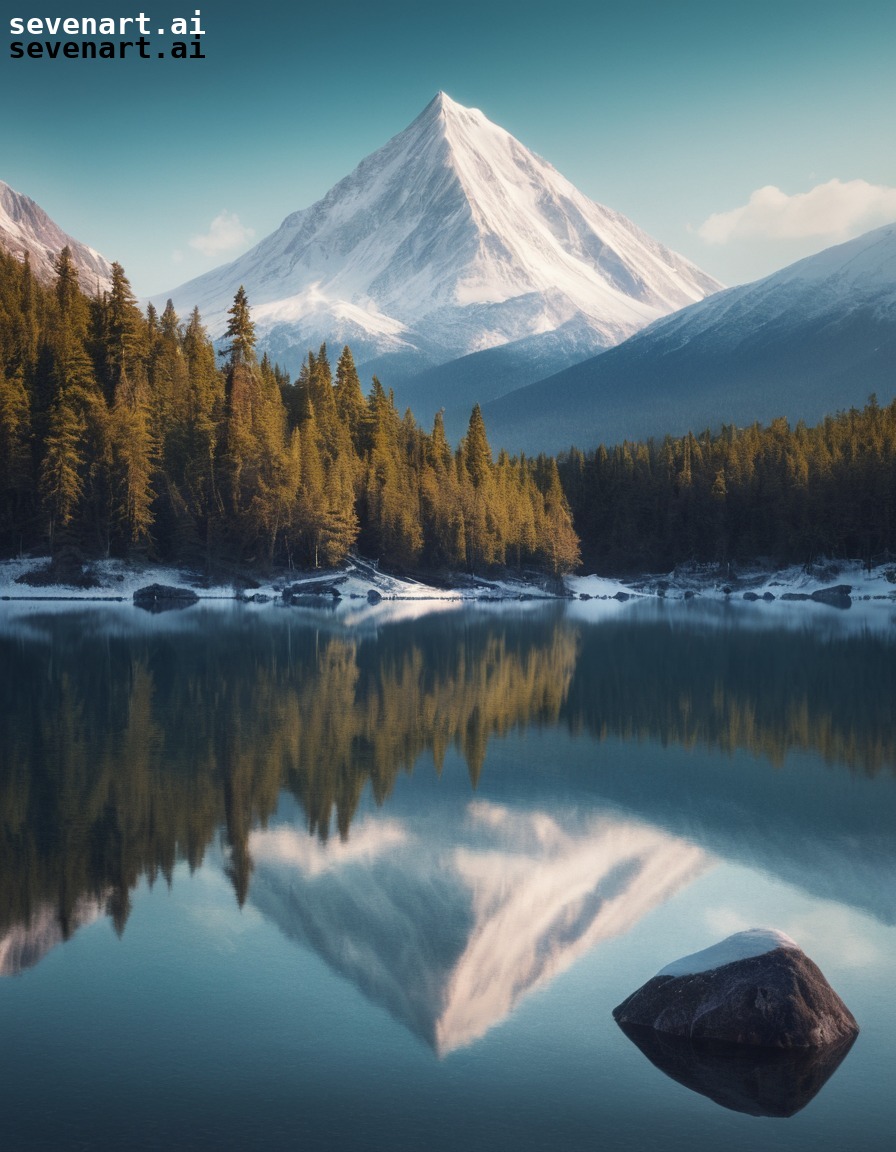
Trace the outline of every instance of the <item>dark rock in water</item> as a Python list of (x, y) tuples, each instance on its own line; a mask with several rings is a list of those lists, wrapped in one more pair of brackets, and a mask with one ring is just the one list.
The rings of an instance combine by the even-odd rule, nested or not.
[(775, 596), (771, 592), (767, 591), (762, 596), (763, 601), (770, 602), (775, 601)]
[(373, 588), (368, 590), (367, 599), (370, 604), (377, 604), (381, 602), (383, 598), (379, 591)]
[(809, 601), (811, 598), (809, 594), (805, 593), (798, 593), (788, 592), (782, 594), (780, 598), (783, 601)]
[(696, 1040), (711, 1040), (750, 1046), (786, 1049), (824, 1047), (852, 1038), (859, 1032), (855, 1019), (815, 965), (790, 938), (779, 932), (758, 929), (739, 933), (699, 953), (670, 964), (613, 1010), (614, 1019), (622, 1026), (635, 1026)]
[(613, 598), (620, 602), (626, 602), (631, 598), (629, 594), (625, 592), (621, 591), (617, 591)]
[(133, 599), (135, 606), (154, 613), (187, 607), (198, 602), (199, 597), (193, 590), (186, 588), (157, 584), (153, 584), (134, 592)]
[(821, 1048), (774, 1049), (742, 1046), (710, 1041), (693, 1041), (687, 1038), (667, 1035), (648, 1028), (619, 1025), (626, 1035), (656, 1067), (678, 1083), (728, 1109), (755, 1116), (788, 1117), (803, 1109), (817, 1094), (843, 1061), (854, 1042), (854, 1037)]
[(750, 602), (758, 601), (760, 598), (758, 594), (752, 591), (748, 591), (743, 594), (743, 599), (746, 601), (752, 601)]
[(852, 585), (837, 585), (832, 587), (815, 590), (810, 596), (813, 601), (826, 604), (830, 606), (842, 609), (849, 608), (852, 603), (851, 599)]
[(684, 599), (689, 600), (696, 597), (697, 593), (690, 589), (689, 589), (684, 592)]
[(342, 598), (339, 586), (346, 582), (347, 576), (338, 576), (313, 579), (285, 587), (282, 594), (283, 601), (288, 604), (294, 604), (307, 603), (309, 597), (330, 598), (334, 600)]

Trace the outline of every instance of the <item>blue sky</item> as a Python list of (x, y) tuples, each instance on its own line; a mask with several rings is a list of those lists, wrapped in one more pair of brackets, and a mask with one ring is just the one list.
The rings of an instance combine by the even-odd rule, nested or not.
[(75, 7), (80, 14), (147, 15), (154, 30), (201, 8), (206, 60), (10, 60), (9, 29), (8, 18), (39, 11), (6, 0), (0, 72), (0, 178), (39, 202), (68, 232), (123, 263), (138, 295), (163, 291), (234, 256), (275, 228), (286, 214), (313, 202), (363, 158), (408, 124), (440, 88), (462, 104), (476, 106), (557, 167), (587, 195), (614, 208), (727, 283), (743, 282), (896, 217), (896, 68), (896, 7), (891, 0), (752, 2), (629, 0), (628, 4), (541, 2), (425, 4), (400, 0), (335, 5), (237, 0), (141, 0)]

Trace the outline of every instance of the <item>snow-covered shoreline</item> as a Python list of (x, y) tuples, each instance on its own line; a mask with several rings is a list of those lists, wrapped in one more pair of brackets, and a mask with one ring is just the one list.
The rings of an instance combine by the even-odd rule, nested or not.
[(743, 605), (779, 618), (782, 612), (831, 617), (840, 609), (862, 605), (882, 612), (882, 623), (896, 626), (896, 565), (884, 564), (868, 569), (857, 561), (824, 563), (780, 569), (754, 568), (722, 571), (712, 566), (686, 566), (667, 574), (621, 579), (595, 575), (566, 577), (561, 583), (508, 578), (492, 580), (460, 575), (445, 588), (380, 571), (374, 564), (354, 557), (334, 572), (291, 572), (256, 578), (251, 589), (243, 581), (207, 583), (194, 573), (175, 567), (115, 560), (98, 560), (87, 567), (96, 584), (91, 587), (77, 587), (61, 583), (29, 584), (20, 579), (47, 566), (49, 559), (32, 557), (0, 561), (0, 614), (18, 609), (43, 610), (105, 604), (134, 605), (135, 593), (153, 584), (191, 590), (201, 605), (241, 603), (255, 608), (285, 606), (311, 611), (334, 610), (357, 617), (373, 611), (392, 617), (475, 605), (568, 602), (576, 617), (585, 618), (651, 601), (655, 605), (672, 602)]
[(868, 568), (859, 561), (820, 561), (813, 565), (798, 565), (777, 569), (759, 566), (720, 570), (717, 565), (695, 565), (679, 567), (669, 574), (640, 576), (625, 581), (596, 576), (566, 577), (566, 586), (579, 598), (616, 596), (621, 592), (632, 597), (657, 597), (669, 600), (689, 600), (695, 598), (734, 602), (739, 601), (792, 602), (820, 600), (819, 594), (840, 587), (847, 587), (850, 601), (888, 601), (896, 604), (896, 561)]

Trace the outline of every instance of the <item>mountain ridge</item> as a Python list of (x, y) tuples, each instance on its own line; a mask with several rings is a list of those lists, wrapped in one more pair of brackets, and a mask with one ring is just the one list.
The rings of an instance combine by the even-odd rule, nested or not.
[[(842, 408), (863, 405), (873, 391), (888, 402), (896, 392), (896, 224), (891, 224), (805, 258), (751, 284), (730, 288), (659, 320), (608, 351), (486, 403), (483, 411), (493, 444), (512, 450), (558, 452), (574, 444), (581, 448), (719, 427), (769, 421), (779, 416), (813, 423)], [(461, 412), (445, 414), (449, 433), (461, 424)]]
[(89, 295), (97, 295), (111, 288), (112, 267), (109, 261), (98, 252), (67, 234), (35, 201), (0, 180), (0, 245), (21, 260), (27, 254), (33, 271), (40, 281), (49, 282), (55, 277), (55, 260), (66, 245), (70, 248), (82, 290)]

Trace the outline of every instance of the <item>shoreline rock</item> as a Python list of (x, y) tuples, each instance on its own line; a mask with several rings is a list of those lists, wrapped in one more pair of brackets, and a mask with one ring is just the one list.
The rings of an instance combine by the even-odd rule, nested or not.
[(155, 583), (137, 590), (133, 594), (133, 602), (135, 606), (153, 613), (189, 607), (199, 601), (199, 596), (192, 589)]

